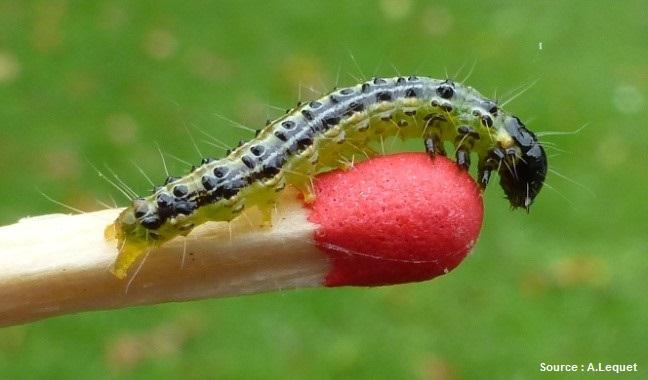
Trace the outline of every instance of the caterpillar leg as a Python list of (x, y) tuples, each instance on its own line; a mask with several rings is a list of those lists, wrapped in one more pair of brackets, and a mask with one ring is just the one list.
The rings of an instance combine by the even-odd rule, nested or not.
[(481, 188), (485, 189), (491, 177), (493, 171), (497, 171), (500, 164), (500, 162), (496, 152), (488, 153), (488, 156), (484, 158), (480, 158), (478, 165), (478, 176), (477, 181)]
[(478, 183), (482, 189), (482, 190), (486, 188), (490, 179), (492, 172), (492, 170), (488, 169), (482, 169), (484, 170), (479, 170), (478, 175)]
[(462, 147), (456, 149), (456, 154), (455, 152), (457, 166), (458, 165), (462, 170), (466, 171), (469, 169), (470, 165), (470, 152), (466, 149)]
[(426, 153), (432, 157), (438, 155), (447, 156), (441, 140), (439, 136), (433, 135), (434, 136), (426, 137), (424, 141)]

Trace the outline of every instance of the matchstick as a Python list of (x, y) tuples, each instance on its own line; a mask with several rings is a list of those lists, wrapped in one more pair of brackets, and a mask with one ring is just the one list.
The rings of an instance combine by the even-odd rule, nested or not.
[(76, 215), (48, 215), (23, 219), (15, 224), (0, 228), (0, 326), (18, 324), (58, 315), (88, 311), (214, 297), (237, 296), (268, 291), (321, 286), (375, 286), (425, 280), (447, 273), (459, 264), (475, 243), (481, 227), (483, 211), (480, 191), (468, 174), (444, 157), (430, 158), (423, 154), (402, 154), (380, 157), (358, 164), (348, 172), (336, 171), (318, 176), (315, 181), (316, 202), (306, 206), (294, 190), (286, 189), (278, 203), (271, 227), (263, 227), (258, 213), (252, 209), (231, 223), (208, 223), (197, 228), (186, 238), (177, 238), (148, 253), (123, 281), (109, 272), (117, 254), (116, 242), (104, 240), (103, 229), (116, 218), (121, 209), (112, 209)]

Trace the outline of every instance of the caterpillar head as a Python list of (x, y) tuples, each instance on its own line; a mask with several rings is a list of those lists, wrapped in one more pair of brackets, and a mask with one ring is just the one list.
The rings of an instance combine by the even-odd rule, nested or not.
[(506, 153), (499, 170), (500, 178), (500, 184), (513, 208), (524, 207), (527, 211), (542, 188), (548, 168), (546, 154), (534, 133), (527, 129), (519, 119), (514, 117), (506, 117), (504, 124), (504, 129), (510, 137), (511, 146), (506, 149)]

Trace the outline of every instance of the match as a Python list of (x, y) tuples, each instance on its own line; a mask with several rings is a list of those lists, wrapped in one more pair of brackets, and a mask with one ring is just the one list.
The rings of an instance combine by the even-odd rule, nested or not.
[(483, 218), (481, 191), (469, 174), (447, 158), (439, 156), (432, 159), (424, 153), (406, 153), (379, 157), (357, 164), (348, 171), (334, 171), (319, 175), (314, 179), (315, 202), (306, 206), (295, 190), (285, 191), (277, 204), (272, 227), (263, 227), (260, 214), (252, 210), (231, 222), (208, 223), (147, 253), (123, 281), (117, 278), (110, 271), (118, 252), (116, 241), (105, 241), (103, 229), (116, 218), (121, 209), (112, 209), (75, 215), (56, 214), (25, 218), (12, 225), (0, 227), (0, 326), (15, 325), (54, 316), (88, 311), (216, 297), (226, 297), (297, 288), (347, 286), (379, 286), (427, 280), (447, 273), (461, 263), (477, 241)]

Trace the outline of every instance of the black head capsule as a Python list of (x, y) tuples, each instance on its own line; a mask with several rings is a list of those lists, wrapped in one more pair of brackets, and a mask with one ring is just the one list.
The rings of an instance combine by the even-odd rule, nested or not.
[(505, 129), (512, 138), (521, 152), (520, 157), (514, 158), (514, 162), (501, 165), (499, 170), (500, 178), (500, 184), (503, 189), (513, 208), (524, 207), (528, 211), (530, 206), (542, 188), (548, 168), (547, 160), (545, 151), (539, 143), (536, 136), (529, 130), (525, 126), (517, 117), (508, 117), (505, 121)]

